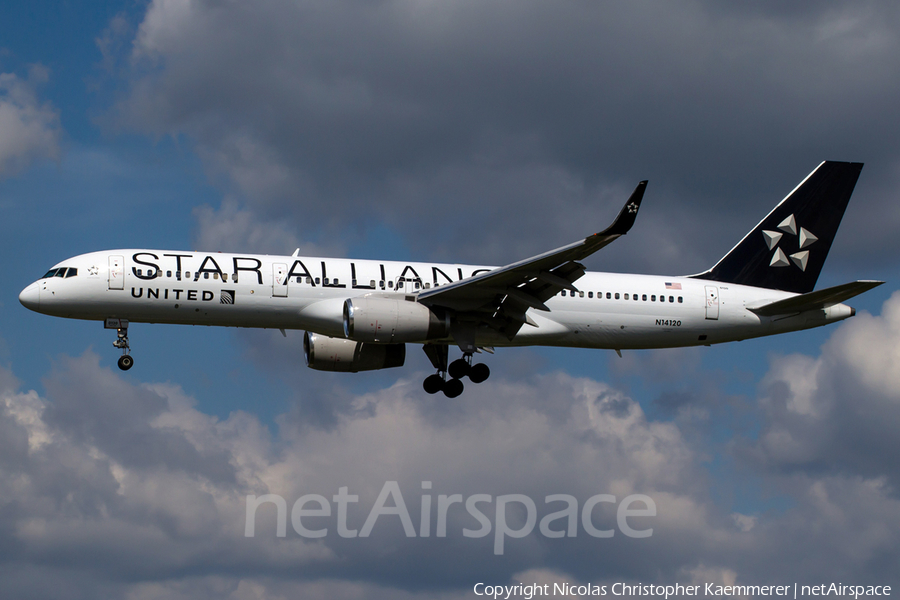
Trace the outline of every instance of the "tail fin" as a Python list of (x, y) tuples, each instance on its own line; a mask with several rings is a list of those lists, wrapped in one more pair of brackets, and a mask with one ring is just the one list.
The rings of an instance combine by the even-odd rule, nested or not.
[(692, 277), (702, 279), (761, 287), (805, 294), (813, 290), (862, 168), (862, 163), (824, 161), (812, 172), (749, 233), (710, 270)]

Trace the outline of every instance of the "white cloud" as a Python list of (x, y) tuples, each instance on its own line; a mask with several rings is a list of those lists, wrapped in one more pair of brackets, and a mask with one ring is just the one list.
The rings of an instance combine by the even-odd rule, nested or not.
[(267, 253), (286, 255), (299, 248), (301, 255), (324, 255), (323, 248), (315, 244), (301, 241), (294, 229), (281, 220), (261, 220), (256, 214), (245, 208), (241, 208), (234, 199), (226, 198), (218, 209), (205, 205), (198, 206), (192, 211), (197, 221), (197, 228), (194, 238), (194, 245), (198, 250)]
[[(330, 589), (344, 598), (407, 585), (414, 570), (441, 568), (453, 580), (443, 597), (453, 597), (473, 567), (465, 557), (493, 558), (491, 540), (470, 540), (460, 535), (463, 527), (472, 527), (464, 510), (449, 513), (448, 538), (407, 539), (395, 518), (382, 517), (368, 539), (343, 540), (334, 533), (322, 541), (306, 540), (292, 532), (284, 539), (275, 536), (274, 511), (258, 510), (254, 538), (244, 538), (245, 495), (280, 494), (291, 505), (301, 494), (316, 493), (329, 498), (345, 485), (361, 499), (359, 510), (350, 509), (350, 526), (358, 530), (385, 481), (397, 480), (419, 527), (420, 481), (432, 481), (434, 494), (519, 493), (533, 497), (543, 513), (545, 494), (570, 493), (582, 502), (595, 493), (647, 494), (656, 500), (662, 530), (705, 523), (706, 508), (698, 505), (687, 482), (696, 480), (691, 454), (674, 425), (648, 422), (636, 402), (605, 385), (560, 374), (537, 379), (532, 387), (497, 381), (472, 390), (467, 412), (448, 422), (422, 403), (418, 380), (401, 380), (392, 387), (355, 398), (360, 411), (340, 418), (335, 428), (297, 430), (288, 422), (277, 439), (251, 415), (238, 412), (221, 421), (195, 410), (193, 400), (172, 384), (133, 385), (100, 364), (91, 352), (78, 359), (64, 359), (47, 381), (48, 398), (16, 391), (12, 378), (5, 385), (0, 422), (6, 446), (0, 459), (3, 513), (0, 524), (25, 551), (32, 569), (53, 571), (54, 556), (79, 565), (98, 564), (91, 582), (105, 585), (125, 571), (138, 583), (128, 592), (138, 598), (187, 589), (230, 589), (236, 598), (256, 590), (281, 589), (282, 584), (267, 580), (267, 573), (285, 582), (285, 590)], [(507, 549), (516, 564), (531, 564), (540, 556), (543, 537), (536, 533), (525, 540), (507, 540)], [(617, 548), (621, 537), (598, 541), (582, 532), (566, 555), (578, 556), (577, 546), (601, 543)], [(236, 566), (255, 575), (217, 581), (214, 572)], [(563, 410), (541, 411), (548, 395), (557, 397)], [(373, 569), (387, 569), (387, 579), (362, 574)], [(316, 577), (294, 570), (315, 564)], [(353, 574), (359, 585), (339, 581)], [(601, 512), (594, 519), (616, 519)]]
[(12, 73), (0, 73), (0, 178), (17, 173), (35, 161), (45, 158), (56, 159), (59, 154), (59, 140), (60, 134), (59, 115), (50, 103), (41, 103), (37, 97), (36, 87), (48, 80), (48, 73), (45, 68), (36, 65), (31, 67), (28, 78), (24, 80)]
[[(84, 576), (85, 597), (102, 588), (110, 597), (465, 597), (476, 577), (501, 583), (526, 576), (542, 582), (657, 581), (667, 583), (677, 578), (754, 584), (774, 576), (807, 579), (846, 565), (850, 573), (878, 577), (884, 574), (877, 557), (897, 553), (900, 533), (884, 525), (900, 518), (900, 504), (884, 476), (798, 471), (788, 477), (770, 455), (773, 471), (759, 471), (795, 504), (783, 513), (740, 514), (711, 498), (704, 446), (683, 436), (678, 423), (649, 420), (639, 404), (608, 384), (562, 374), (536, 375), (516, 382), (496, 375), (448, 405), (445, 399), (422, 395), (418, 373), (385, 388), (346, 398), (354, 409), (337, 413), (327, 428), (301, 421), (302, 415), (280, 417), (276, 435), (254, 416), (240, 411), (221, 421), (200, 411), (175, 383), (133, 384), (91, 355), (62, 360), (46, 381), (47, 397), (20, 391), (8, 371), (0, 373), (0, 530), (9, 531), (28, 566), (48, 586), (63, 576), (55, 565), (61, 560)], [(407, 538), (397, 516), (381, 516), (369, 538), (344, 539), (336, 534), (334, 519), (317, 522), (331, 531), (320, 541), (301, 538), (288, 523), (286, 537), (276, 537), (275, 511), (270, 504), (257, 510), (254, 538), (245, 537), (246, 495), (280, 494), (288, 507), (305, 493), (331, 498), (341, 487), (361, 498), (348, 511), (348, 527), (360, 529), (385, 481), (397, 481), (417, 530), (422, 494), (525, 494), (536, 502), (540, 516), (549, 512), (543, 499), (550, 494), (571, 494), (581, 504), (593, 494), (611, 493), (619, 500), (634, 492), (650, 496), (657, 509), (656, 517), (633, 523), (639, 528), (651, 526), (654, 534), (645, 540), (590, 538), (580, 526), (577, 537), (552, 540), (535, 531), (524, 539), (506, 539), (503, 561), (497, 561), (492, 538), (469, 540), (460, 532), (477, 524), (463, 509), (448, 512), (447, 538)], [(784, 403), (784, 414), (796, 419), (827, 419), (829, 412), (797, 412), (786, 409), (789, 400), (766, 399), (764, 406)], [(420, 573), (441, 572), (444, 583), (422, 592)], [(0, 579), (0, 590), (34, 589), (16, 577)], [(615, 512), (594, 512), (598, 524), (615, 524)], [(834, 338), (853, 334), (850, 321)]]
[(900, 421), (900, 351), (900, 293), (896, 292), (885, 302), (880, 317), (863, 313), (844, 323), (836, 330), (817, 358), (799, 354), (773, 357), (769, 372), (761, 383), (763, 395), (760, 402), (764, 419), (758, 440), (748, 442), (739, 447), (770, 466), (788, 470), (813, 468), (831, 472), (849, 471), (870, 476), (886, 474), (896, 483), (896, 423)]

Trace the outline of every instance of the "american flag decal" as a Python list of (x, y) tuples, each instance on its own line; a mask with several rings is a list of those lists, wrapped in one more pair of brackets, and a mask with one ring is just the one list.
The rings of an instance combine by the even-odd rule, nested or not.
[(222, 290), (220, 298), (220, 304), (234, 304), (234, 290)]
[(679, 283), (677, 283), (665, 282), (665, 285), (666, 289), (673, 290), (681, 290), (683, 286)]

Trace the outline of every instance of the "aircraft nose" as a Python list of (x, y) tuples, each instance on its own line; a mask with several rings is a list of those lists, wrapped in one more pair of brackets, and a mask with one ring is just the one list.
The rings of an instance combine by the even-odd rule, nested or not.
[(38, 311), (40, 300), (40, 287), (38, 282), (35, 282), (24, 289), (19, 295), (19, 300), (22, 305), (31, 310)]

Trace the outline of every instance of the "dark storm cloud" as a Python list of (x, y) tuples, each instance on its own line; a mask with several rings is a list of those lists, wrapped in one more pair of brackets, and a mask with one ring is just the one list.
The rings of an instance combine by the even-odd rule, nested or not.
[[(638, 179), (651, 179), (642, 227), (643, 243), (605, 252), (613, 269), (695, 271), (708, 267), (823, 158), (868, 161), (879, 180), (897, 164), (897, 124), (887, 117), (900, 98), (897, 10), (891, 3), (770, 9), (745, 3), (730, 9), (702, 3), (549, 4), (533, 2), (383, 3), (179, 3), (160, 0), (150, 6), (136, 36), (131, 90), (117, 108), (118, 124), (141, 131), (190, 136), (221, 182), (233, 184), (259, 219), (283, 218), (307, 237), (356, 229), (361, 222), (382, 221), (403, 232), (418, 253), (492, 263), (509, 261), (570, 241), (606, 224)], [(868, 207), (885, 208), (888, 197), (866, 198)], [(865, 244), (889, 243), (886, 232)]]

